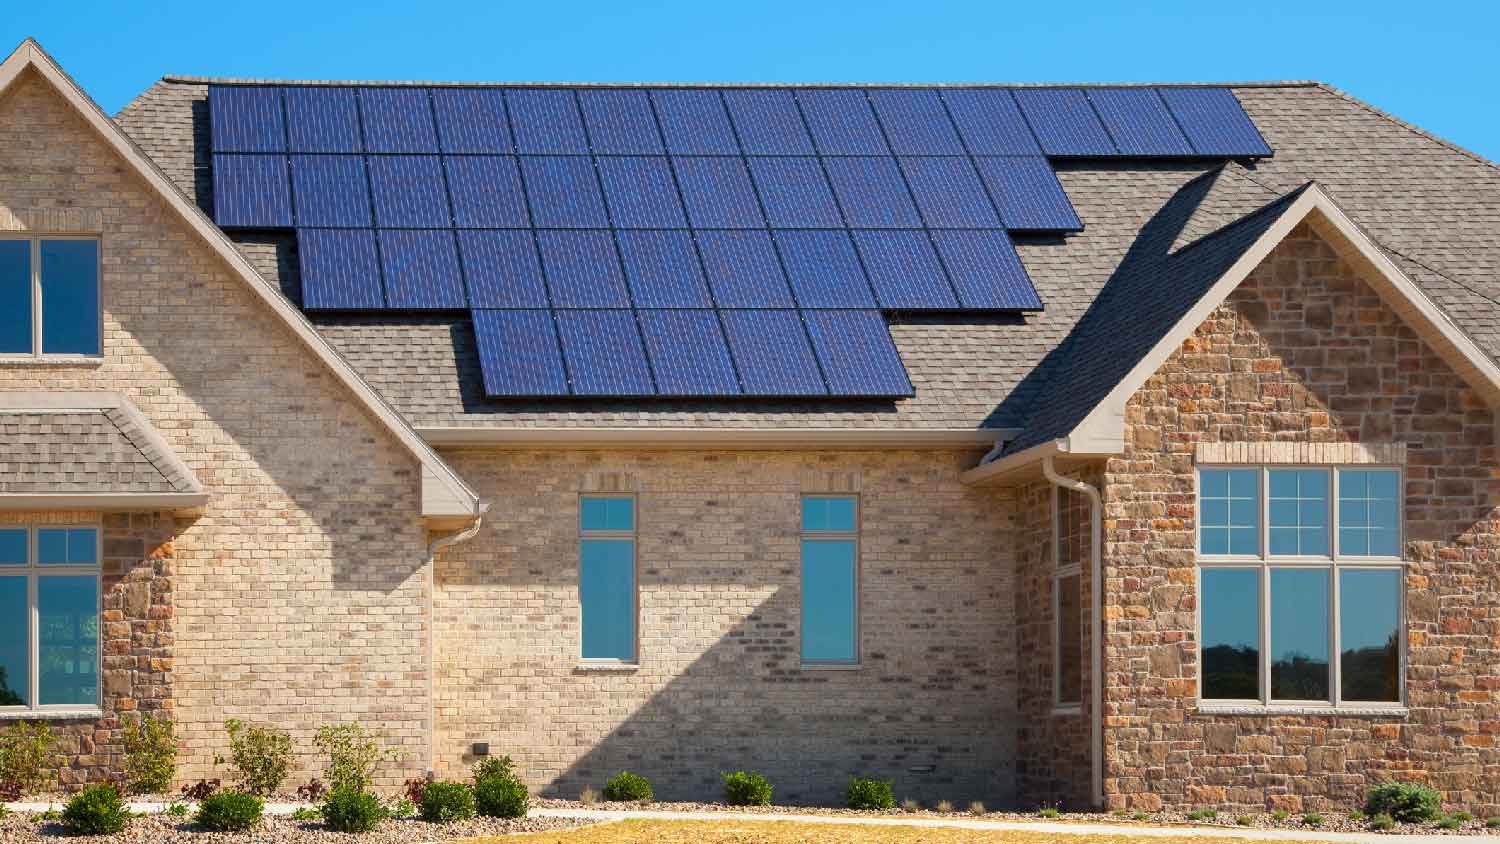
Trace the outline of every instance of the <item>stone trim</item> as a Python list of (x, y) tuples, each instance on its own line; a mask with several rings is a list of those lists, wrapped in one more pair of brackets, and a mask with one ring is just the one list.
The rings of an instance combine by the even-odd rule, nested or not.
[(1365, 707), (1354, 705), (1326, 706), (1272, 705), (1216, 705), (1200, 703), (1196, 708), (1197, 714), (1210, 715), (1253, 716), (1282, 716), (1286, 715), (1303, 716), (1374, 717), (1386, 717), (1405, 718), (1410, 713), (1406, 707)]
[(598, 471), (585, 473), (580, 480), (579, 492), (585, 493), (633, 494), (639, 491), (639, 484), (637, 479), (633, 474), (622, 472), (616, 472)]
[(1198, 442), (1195, 446), (1195, 464), (1233, 464), (1386, 465), (1405, 466), (1407, 457), (1407, 444), (1403, 442), (1396, 443), (1240, 442)]
[(96, 208), (8, 208), (0, 207), (0, 231), (33, 233), (38, 235), (55, 234), (102, 234), (104, 230), (103, 211)]
[(804, 471), (800, 480), (801, 492), (808, 494), (858, 494), (861, 490), (861, 477), (858, 471)]

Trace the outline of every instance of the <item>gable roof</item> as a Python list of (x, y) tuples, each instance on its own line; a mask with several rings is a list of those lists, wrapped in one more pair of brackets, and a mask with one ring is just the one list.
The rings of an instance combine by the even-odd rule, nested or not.
[(438, 517), (473, 516), (480, 511), (479, 497), (415, 432), (408, 423), (381, 398), (289, 302), (266, 281), (225, 236), (155, 163), (124, 133), (34, 40), (27, 38), (0, 65), (0, 95), (28, 68), (48, 82), (113, 151), (173, 209), (259, 298), (276, 314), (320, 361), (324, 363), (385, 428), (418, 460), (423, 469), (423, 516)]

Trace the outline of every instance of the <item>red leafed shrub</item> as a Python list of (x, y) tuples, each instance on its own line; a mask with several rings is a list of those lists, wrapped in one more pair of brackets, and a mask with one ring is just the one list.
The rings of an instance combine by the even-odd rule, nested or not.
[(427, 784), (427, 780), (423, 778), (412, 778), (405, 781), (405, 791), (407, 799), (417, 805), (421, 805), (425, 792)]
[(200, 779), (197, 783), (183, 786), (181, 790), (182, 796), (187, 799), (197, 801), (202, 801), (217, 792), (221, 785), (221, 779), (216, 778), (212, 779)]

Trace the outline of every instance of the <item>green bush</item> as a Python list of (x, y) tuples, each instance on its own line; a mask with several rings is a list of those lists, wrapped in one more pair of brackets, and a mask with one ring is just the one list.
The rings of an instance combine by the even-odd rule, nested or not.
[(1460, 823), (1454, 816), (1441, 817), (1436, 823), (1435, 826), (1440, 829), (1449, 830), (1456, 830), (1460, 828)]
[(116, 786), (109, 784), (89, 786), (71, 798), (64, 809), (62, 817), (63, 824), (70, 833), (76, 835), (106, 835), (122, 832), (131, 816)]
[(1254, 820), (1252, 816), (1248, 815), (1241, 815), (1236, 819), (1236, 823), (1241, 826), (1245, 826), (1247, 827), (1252, 825)]
[(400, 818), (407, 818), (416, 816), (418, 812), (416, 804), (408, 798), (400, 798), (390, 807), (390, 813), (393, 817)]
[(224, 722), (230, 738), (230, 763), (237, 773), (239, 782), (248, 793), (255, 795), (267, 795), (275, 793), (287, 776), (293, 760), (293, 746), (291, 737), (285, 732), (269, 726), (246, 724), (234, 718)]
[(1217, 816), (1217, 811), (1208, 807), (1188, 812), (1186, 816), (1188, 820), (1197, 821), (1205, 821), (1214, 820)]
[(508, 755), (499, 757), (490, 757), (482, 760), (475, 765), (472, 770), (472, 775), (475, 781), (495, 777), (515, 777), (513, 760)]
[(1059, 811), (1057, 807), (1053, 806), (1048, 806), (1038, 809), (1037, 816), (1047, 819), (1056, 819), (1059, 815)]
[(260, 820), (263, 810), (263, 802), (257, 795), (235, 790), (223, 790), (206, 797), (199, 805), (195, 820), (197, 824), (211, 830), (220, 831), (244, 831), (254, 828)]
[(421, 803), (421, 816), (424, 820), (435, 823), (448, 823), (472, 818), (475, 813), (475, 798), (473, 789), (466, 783), (446, 781), (437, 781), (426, 784)]
[(1470, 813), (1466, 811), (1460, 810), (1452, 813), (1452, 817), (1459, 821), (1461, 823), (1466, 823), (1473, 820), (1474, 816)]
[(126, 721), (123, 726), (124, 762), (127, 788), (134, 794), (164, 794), (169, 789), (174, 775), (177, 746), (172, 722), (165, 718), (158, 719), (148, 714)]
[(1373, 816), (1370, 820), (1369, 825), (1371, 829), (1382, 831), (1388, 831), (1394, 828), (1395, 822), (1390, 814), (1380, 813)]
[(1271, 812), (1272, 818), (1278, 822), (1284, 822), (1289, 818), (1290, 814), (1288, 810), (1284, 809), (1276, 809)]
[(40, 791), (50, 784), (52, 777), (51, 768), (53, 764), (52, 749), (58, 737), (45, 722), (20, 721), (0, 733), (0, 782), (18, 797)]
[(376, 829), (388, 814), (387, 810), (376, 796), (365, 791), (345, 788), (331, 790), (322, 806), (321, 813), (326, 824), (335, 831), (347, 833), (365, 833)]
[(495, 774), (477, 780), (474, 789), (474, 799), (477, 812), (482, 816), (502, 818), (519, 818), (527, 815), (529, 800), (528, 790), (515, 774)]
[(1374, 787), (1368, 792), (1365, 810), (1368, 815), (1389, 814), (1394, 821), (1419, 823), (1436, 819), (1441, 811), (1439, 794), (1434, 790), (1418, 784), (1410, 783), (1389, 782)]
[(395, 752), (383, 746), (378, 733), (368, 730), (357, 723), (320, 726), (315, 736), (314, 744), (327, 755), (329, 760), (324, 770), (330, 791), (343, 791), (364, 792), (371, 783), (376, 767), (383, 762), (393, 761), (398, 757)]
[(1366, 815), (1362, 810), (1356, 809), (1349, 813), (1348, 818), (1350, 821), (1358, 823), (1366, 820)]
[(891, 781), (870, 779), (851, 778), (846, 795), (847, 806), (852, 809), (871, 809), (890, 810), (895, 804)]
[(1491, 829), (1500, 828), (1500, 817), (1488, 817), (1484, 823), (1485, 827)]
[(163, 810), (165, 814), (176, 817), (186, 817), (189, 813), (189, 809), (185, 804), (174, 801)]
[(752, 805), (759, 806), (770, 805), (772, 799), (773, 787), (764, 776), (756, 772), (737, 771), (723, 774), (725, 801), (731, 805), (748, 806)]
[(605, 800), (615, 802), (639, 801), (643, 802), (652, 800), (654, 795), (651, 785), (646, 778), (628, 771), (623, 771), (610, 779), (603, 788), (603, 796)]
[(290, 815), (291, 819), (295, 821), (309, 821), (322, 819), (323, 814), (320, 808), (314, 807), (298, 807)]
[(1319, 813), (1305, 813), (1302, 818), (1302, 823), (1307, 826), (1321, 826), (1325, 819)]

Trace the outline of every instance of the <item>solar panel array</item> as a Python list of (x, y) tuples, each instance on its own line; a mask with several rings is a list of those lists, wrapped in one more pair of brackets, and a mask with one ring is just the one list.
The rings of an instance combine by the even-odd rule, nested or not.
[(881, 312), (1026, 311), (1043, 307), (1012, 246), (1011, 232), (1068, 232), (1082, 227), (1048, 160), (1061, 157), (1235, 157), (1271, 154), (1230, 90), (1220, 88), (683, 88), (216, 85), (209, 88), (215, 217), (223, 228), (296, 228), (306, 310), (472, 311), (487, 394), (494, 396), (905, 396), (913, 392)]

